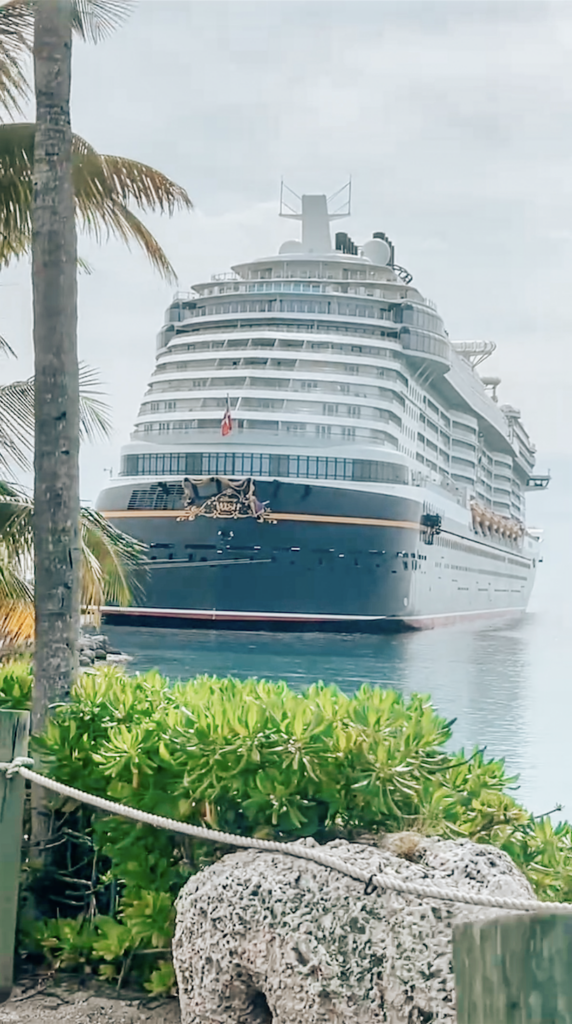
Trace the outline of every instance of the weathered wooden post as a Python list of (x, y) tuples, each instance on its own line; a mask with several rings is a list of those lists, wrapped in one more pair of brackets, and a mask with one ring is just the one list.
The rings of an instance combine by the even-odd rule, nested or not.
[(454, 930), (453, 951), (458, 1024), (572, 1024), (572, 913), (520, 913), (491, 920), (460, 925)]
[[(0, 776), (0, 1003), (9, 998), (13, 984), (13, 965), (21, 860), (23, 806), (25, 789), (25, 782), (18, 773), (8, 778), (3, 770)], [(0, 762), (11, 762), (14, 758), (27, 756), (30, 715), (28, 711), (16, 711), (0, 710)]]

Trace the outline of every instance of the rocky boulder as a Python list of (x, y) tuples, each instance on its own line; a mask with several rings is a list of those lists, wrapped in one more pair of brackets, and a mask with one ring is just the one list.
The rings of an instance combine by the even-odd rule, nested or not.
[(79, 648), (79, 663), (80, 667), (88, 667), (93, 666), (96, 662), (105, 661), (113, 663), (126, 663), (132, 659), (117, 649), (112, 647), (108, 638), (102, 634), (97, 634), (83, 631), (80, 633)]
[[(228, 855), (189, 880), (179, 895), (173, 953), (179, 988), (182, 1024), (407, 1024), (456, 1021), (452, 959), (452, 928), (458, 923), (497, 917), (500, 911), (385, 892), (365, 893), (364, 886), (337, 872), (283, 855), (248, 851)], [(408, 880), (423, 880), (504, 897), (533, 898), (532, 888), (507, 855), (490, 846), (427, 838), (409, 832), (386, 836), (377, 847), (337, 840), (323, 848), (339, 859), (355, 863), (371, 874), (387, 870)]]

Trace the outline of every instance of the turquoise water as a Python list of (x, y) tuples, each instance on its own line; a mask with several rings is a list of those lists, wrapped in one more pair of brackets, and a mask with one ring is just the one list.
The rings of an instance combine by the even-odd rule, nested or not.
[(437, 709), (448, 718), (455, 718), (454, 746), (485, 747), (491, 756), (504, 756), (510, 771), (520, 775), (520, 799), (536, 813), (547, 812), (558, 803), (563, 805), (562, 815), (572, 820), (572, 674), (571, 670), (572, 626), (571, 578), (572, 562), (568, 523), (572, 488), (572, 468), (568, 462), (555, 476), (549, 493), (531, 497), (529, 519), (545, 526), (544, 556), (529, 613), (515, 623), (457, 626), (431, 631), (385, 636), (235, 632), (106, 627), (112, 643), (133, 657), (130, 671), (157, 668), (174, 680), (202, 672), (285, 680), (299, 688), (319, 679), (339, 685), (347, 693), (364, 683), (395, 687), (404, 693), (429, 692)]

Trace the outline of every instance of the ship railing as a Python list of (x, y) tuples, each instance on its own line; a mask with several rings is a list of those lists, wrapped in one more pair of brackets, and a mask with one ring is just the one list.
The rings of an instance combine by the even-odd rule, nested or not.
[(210, 281), (214, 282), (231, 281), (235, 281), (242, 280), (239, 275), (234, 272), (226, 272), (222, 273), (211, 275)]

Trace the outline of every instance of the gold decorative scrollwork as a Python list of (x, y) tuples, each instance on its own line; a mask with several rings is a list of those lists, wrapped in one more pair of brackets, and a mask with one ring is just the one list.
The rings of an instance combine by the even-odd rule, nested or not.
[[(177, 521), (191, 521), (200, 516), (231, 519), (254, 518), (260, 522), (276, 523), (277, 520), (273, 518), (271, 510), (267, 508), (267, 502), (260, 502), (256, 496), (253, 478), (236, 481), (216, 477), (197, 480), (185, 477), (183, 481), (183, 488), (186, 496), (185, 509), (181, 516), (177, 517)], [(225, 485), (222, 491), (205, 499), (201, 502), (199, 498), (198, 485), (213, 482), (220, 486)]]

